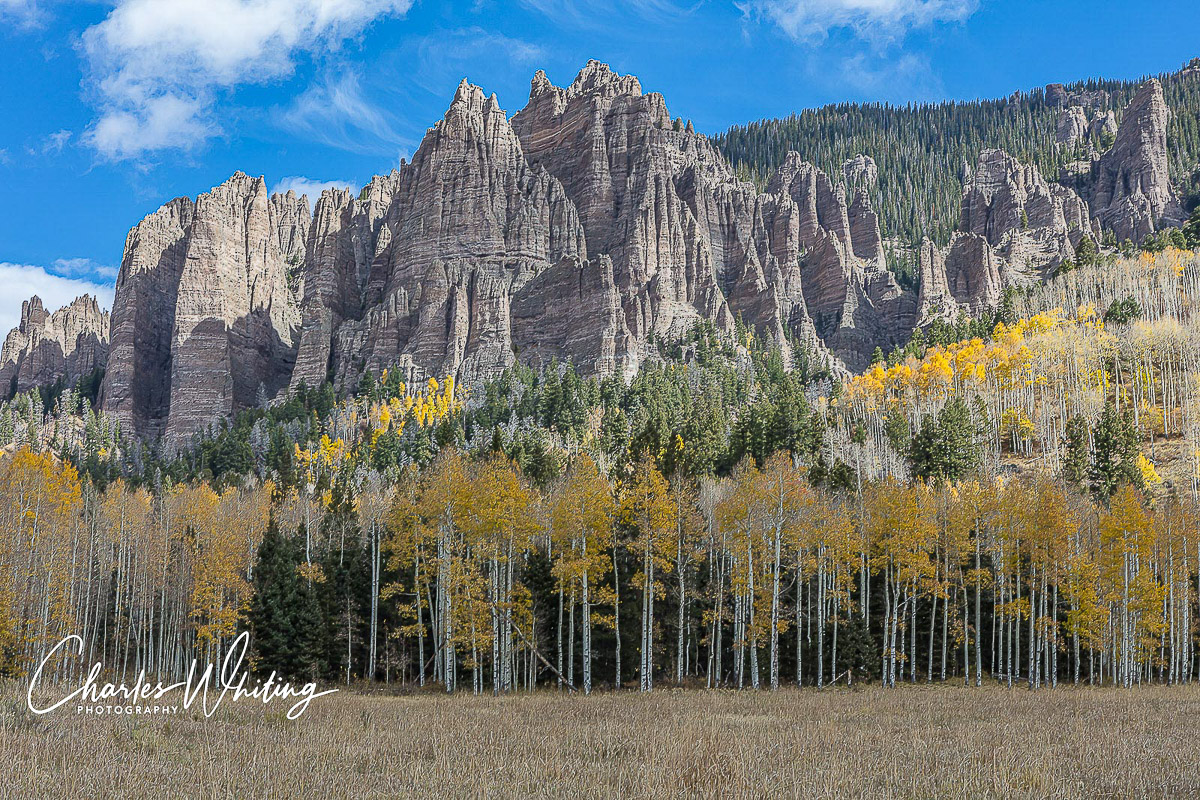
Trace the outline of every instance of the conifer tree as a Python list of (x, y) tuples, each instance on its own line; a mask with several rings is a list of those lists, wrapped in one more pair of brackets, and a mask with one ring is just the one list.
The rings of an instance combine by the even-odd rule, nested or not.
[(1137, 463), (1139, 452), (1136, 433), (1130, 412), (1118, 413), (1113, 403), (1108, 402), (1094, 430), (1094, 455), (1090, 476), (1090, 485), (1092, 492), (1098, 499), (1106, 501), (1122, 486), (1128, 484), (1140, 489), (1143, 484), (1143, 477)]

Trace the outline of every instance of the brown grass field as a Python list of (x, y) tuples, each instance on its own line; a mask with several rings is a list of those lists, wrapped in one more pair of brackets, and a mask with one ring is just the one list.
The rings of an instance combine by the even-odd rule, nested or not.
[(23, 686), (0, 687), (0, 795), (4, 797), (544, 797), (1200, 797), (1200, 688), (1009, 690), (1003, 688), (917, 687), (757, 692), (658, 690), (648, 697), (633, 693), (566, 696), (552, 692), (506, 697), (338, 694), (317, 699), (295, 723), (285, 718), (285, 705), (224, 704), (211, 720), (195, 712), (183, 717), (77, 717), (72, 707), (37, 718), (26, 710)]

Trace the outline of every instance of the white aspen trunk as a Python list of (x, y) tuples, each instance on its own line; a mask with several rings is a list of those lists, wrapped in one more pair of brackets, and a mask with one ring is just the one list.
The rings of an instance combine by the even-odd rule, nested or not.
[(453, 641), (452, 608), (452, 598), (449, 590), (450, 572), (447, 566), (447, 562), (449, 555), (445, 540), (446, 533), (439, 537), (439, 594), (443, 598), (440, 615), (440, 624), (442, 631), (442, 643), (444, 663), (442, 673), (443, 680), (447, 693), (452, 693), (455, 688), (455, 651)]
[(891, 585), (890, 566), (884, 580), (885, 593), (884, 605), (885, 617), (883, 629), (883, 644), (881, 660), (881, 684), (886, 687), (890, 686), (889, 671), (890, 649), (891, 645), (890, 638), (891, 614)]
[(1036, 631), (1036, 619), (1037, 613), (1036, 594), (1035, 573), (1031, 566), (1030, 574), (1029, 597), (1029, 627), (1028, 631), (1029, 643), (1027, 658), (1028, 673), (1027, 678), (1028, 687), (1031, 691), (1035, 688), (1036, 672), (1036, 666), (1035, 661), (1037, 648), (1035, 635)]
[(1059, 641), (1058, 618), (1058, 585), (1056, 580), (1052, 590), (1053, 596), (1051, 611), (1051, 656), (1050, 660), (1051, 664), (1051, 684), (1052, 688), (1056, 688), (1058, 684), (1058, 661)]
[(556, 634), (557, 685), (560, 691), (563, 687), (563, 628), (564, 606), (564, 591), (560, 582), (558, 593), (558, 610)]
[(500, 569), (498, 556), (494, 554), (490, 561), (490, 574), (489, 587), (491, 620), (492, 624), (492, 683), (494, 695), (499, 695), (502, 690), (502, 635), (499, 606), (500, 600)]
[(620, 613), (621, 609), (619, 583), (619, 574), (616, 542), (614, 541), (612, 552), (614, 595), (614, 622), (615, 644), (615, 656), (614, 687), (619, 690), (622, 685), (621, 654)]
[(817, 595), (817, 688), (824, 688), (824, 650), (825, 616), (825, 580), (824, 547), (820, 546), (818, 550)]
[(681, 540), (678, 552), (677, 562), (679, 602), (677, 625), (677, 648), (676, 685), (682, 685), (684, 676), (684, 661), (686, 602), (686, 581), (684, 565), (682, 554), (683, 549)]
[(911, 614), (909, 620), (910, 627), (909, 632), (909, 657), (908, 662), (910, 683), (916, 683), (916, 650), (917, 628), (917, 614), (918, 596), (915, 582), (914, 580), (910, 602), (910, 608)]
[[(838, 641), (840, 610), (840, 595), (835, 593), (833, 603), (833, 631), (831, 653), (831, 680), (836, 683), (838, 674)], [(835, 587), (836, 581), (837, 569), (835, 565)]]
[(588, 573), (585, 568), (582, 577), (582, 637), (583, 659), (582, 663), (584, 694), (590, 694), (592, 683), (592, 655), (590, 585)]
[(643, 596), (641, 630), (640, 667), (640, 690), (644, 692), (651, 691), (652, 687), (650, 677), (652, 626), (652, 606), (653, 566), (650, 541), (647, 537), (643, 555)]
[(378, 619), (378, 604), (380, 588), (380, 575), (381, 571), (379, 538), (378, 525), (373, 521), (371, 525), (372, 537), (372, 585), (371, 608), (369, 662), (368, 667), (369, 682), (374, 682), (375, 677), (377, 653)]
[(506, 691), (513, 689), (515, 685), (515, 652), (513, 646), (513, 631), (512, 612), (514, 555), (512, 541), (510, 537), (507, 547), (507, 557), (504, 569), (505, 591), (504, 635), (503, 646), (505, 653), (505, 676), (504, 687)]
[(802, 686), (803, 674), (802, 647), (802, 618), (803, 578), (802, 553), (797, 552), (796, 604), (795, 609), (795, 627), (796, 641), (795, 646), (796, 668), (796, 686)]
[(779, 633), (780, 611), (781, 569), (781, 531), (778, 524), (775, 529), (774, 541), (772, 598), (770, 644), (770, 685), (772, 692), (779, 689)]
[(568, 626), (568, 632), (569, 638), (567, 668), (567, 682), (574, 687), (575, 641), (576, 636), (575, 629), (575, 593), (572, 589)]
[(937, 620), (938, 594), (935, 590), (932, 599), (928, 643), (928, 650), (927, 683), (932, 683), (933, 675), (935, 633)]
[(977, 524), (976, 529), (975, 556), (975, 568), (976, 572), (975, 589), (975, 653), (976, 657), (975, 684), (978, 687), (982, 685), (982, 648), (981, 585), (981, 557), (980, 530)]

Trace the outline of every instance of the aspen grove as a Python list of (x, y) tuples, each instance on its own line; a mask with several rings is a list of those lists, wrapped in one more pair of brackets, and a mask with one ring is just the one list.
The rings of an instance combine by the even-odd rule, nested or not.
[(841, 375), (803, 341), (773, 342), (739, 325), (732, 335), (701, 326), (681, 342), (665, 342), (632, 382), (579, 377), (568, 363), (519, 367), (470, 396), (448, 379), (409, 383), (397, 372), (369, 375), (353, 391), (310, 387), (215, 427), (182, 453), (165, 454), (123, 437), (115, 422), (92, 410), (86, 386), (48, 388), (12, 398), (0, 414), (0, 675), (25, 675), (64, 635), (81, 635), (86, 655), (51, 662), (57, 678), (72, 678), (97, 659), (118, 675), (181, 678), (194, 659), (218, 661), (241, 630), (251, 631), (254, 670), (328, 682), (410, 685), (476, 693), (688, 686), (775, 690), (788, 685), (954, 683), (1017, 685), (1187, 683), (1200, 675), (1196, 638), (1200, 607), (1200, 347), (1192, 306), (1200, 295), (1200, 256), (1169, 248), (1075, 269), (1044, 286), (1012, 294), (986, 319), (943, 320), (856, 376)]

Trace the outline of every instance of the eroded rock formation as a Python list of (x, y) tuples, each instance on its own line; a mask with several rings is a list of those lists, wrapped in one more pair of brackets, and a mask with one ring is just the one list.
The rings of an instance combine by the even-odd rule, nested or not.
[[(1076, 180), (1078, 194), (999, 150), (985, 150), (965, 172), (959, 230), (942, 247), (926, 239), (913, 254), (921, 275), (918, 292), (902, 289), (887, 264), (898, 243), (884, 244), (876, 211), (878, 168), (868, 155), (851, 158), (833, 178), (793, 151), (761, 190), (741, 179), (707, 139), (669, 113), (663, 97), (598, 62), (589, 62), (569, 86), (557, 87), (540, 71), (534, 76), (527, 105), (510, 119), (494, 97), (463, 81), (443, 119), (430, 128), (409, 164), (373, 180), (356, 196), (342, 189), (327, 189), (313, 206), (293, 193), (270, 195), (262, 179), (237, 174), (205, 195), (173, 200), (135, 226), (127, 238), (111, 321), (111, 349), (101, 402), (132, 434), (177, 446), (210, 424), (298, 385), (353, 387), (366, 370), (401, 369), (411, 381), (450, 374), (469, 385), (494, 376), (518, 360), (537, 366), (558, 357), (588, 374), (631, 376), (661, 341), (682, 338), (700, 320), (731, 332), (738, 319), (788, 350), (798, 340), (835, 366), (864, 367), (874, 349), (903, 344), (916, 324), (996, 307), (1006, 287), (1043, 279), (1074, 255), (1083, 237), (1100, 238), (1101, 226), (1134, 235), (1176, 218), (1178, 206), (1166, 181), (1165, 114), (1161, 90), (1152, 82), (1131, 103), (1111, 149)], [(74, 362), (25, 356), (35, 335), (60, 343), (66, 358), (70, 334), (30, 334), (55, 328), (38, 304), (9, 338), (0, 375), (25, 381), (103, 361), (103, 346), (73, 344)], [(1079, 97), (1049, 91), (1063, 107), (1059, 129), (1064, 146), (1097, 139), (1113, 115), (1085, 116)]]
[(101, 310), (94, 296), (84, 295), (52, 313), (47, 312), (37, 295), (23, 302), (20, 323), (9, 333), (0, 349), (0, 392), (6, 395), (52, 384), (61, 377), (69, 384), (106, 364), (109, 346), (109, 312)]
[(1112, 230), (1119, 240), (1129, 239), (1138, 244), (1148, 235), (1164, 227), (1180, 224), (1185, 215), (1170, 184), (1167, 145), (1168, 110), (1161, 85), (1155, 78), (1141, 87), (1126, 109), (1112, 147), (1095, 162), (1084, 193), (1101, 225)]
[(288, 273), (305, 254), (298, 241), (308, 222), (307, 199), (291, 193), (270, 198), (263, 180), (238, 173), (194, 202), (181, 197), (161, 208), (129, 232), (118, 281), (111, 322), (112, 338), (111, 357), (102, 392), (103, 408), (118, 417), (126, 429), (142, 437), (184, 441), (217, 419), (275, 396), (288, 382), (295, 359), (299, 315)]

